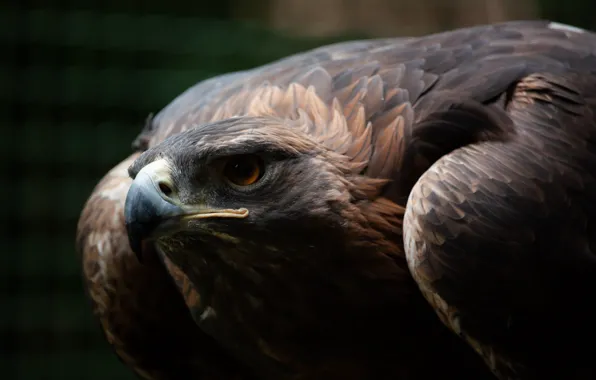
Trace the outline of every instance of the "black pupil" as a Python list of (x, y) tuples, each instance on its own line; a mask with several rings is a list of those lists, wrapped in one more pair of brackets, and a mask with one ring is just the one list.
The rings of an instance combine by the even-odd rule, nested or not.
[(253, 175), (256, 169), (255, 164), (252, 160), (248, 161), (237, 161), (233, 162), (231, 166), (234, 177), (240, 180), (250, 179)]

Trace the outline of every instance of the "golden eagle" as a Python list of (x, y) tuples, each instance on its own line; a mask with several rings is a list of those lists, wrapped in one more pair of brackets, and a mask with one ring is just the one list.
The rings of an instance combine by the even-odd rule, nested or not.
[(459, 29), (426, 36), (346, 42), (314, 49), (254, 69), (206, 79), (184, 92), (149, 122), (135, 143), (136, 151), (107, 173), (91, 194), (78, 224), (77, 248), (82, 256), (85, 285), (106, 338), (123, 361), (145, 379), (363, 380), (368, 379), (492, 379), (595, 378), (596, 326), (592, 299), (596, 291), (596, 34), (549, 21), (517, 21)]

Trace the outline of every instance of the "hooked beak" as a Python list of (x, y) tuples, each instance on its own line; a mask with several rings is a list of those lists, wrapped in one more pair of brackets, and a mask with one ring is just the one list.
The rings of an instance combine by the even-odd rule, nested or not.
[(244, 218), (248, 216), (248, 210), (243, 208), (239, 209), (209, 209), (203, 206), (184, 205), (179, 199), (171, 177), (171, 170), (168, 162), (163, 158), (146, 166), (137, 174), (128, 191), (124, 209), (125, 221), (130, 247), (142, 263), (143, 246), (149, 241), (184, 229), (190, 220), (209, 218)]

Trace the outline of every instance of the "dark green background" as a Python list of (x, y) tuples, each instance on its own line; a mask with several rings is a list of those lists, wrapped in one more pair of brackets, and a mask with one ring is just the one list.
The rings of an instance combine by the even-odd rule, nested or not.
[[(74, 232), (81, 207), (98, 179), (110, 168), (130, 152), (130, 144), (139, 131), (148, 113), (157, 111), (182, 91), (199, 80), (225, 72), (256, 66), (286, 55), (332, 41), (285, 37), (258, 26), (229, 20), (233, 5), (228, 1), (114, 1), (3, 2), (0, 6), (0, 161), (2, 210), (0, 250), (0, 379), (133, 379), (132, 375), (118, 361), (105, 343), (82, 292), (79, 262), (74, 250)], [(596, 30), (596, 7), (591, 0), (542, 1), (540, 16)]]

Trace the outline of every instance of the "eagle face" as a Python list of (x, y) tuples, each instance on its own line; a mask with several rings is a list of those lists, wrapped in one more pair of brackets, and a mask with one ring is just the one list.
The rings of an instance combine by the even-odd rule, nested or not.
[[(131, 249), (141, 258), (147, 253), (157, 254), (169, 268), (174, 267), (188, 279), (188, 287), (178, 284), (193, 319), (201, 329), (236, 355), (266, 368), (277, 368), (282, 356), (308, 357), (310, 351), (324, 341), (331, 347), (343, 347), (346, 337), (368, 340), (375, 336), (386, 336), (385, 326), (394, 323), (393, 316), (403, 309), (403, 293), (416, 290), (404, 266), (396, 262), (399, 223), (390, 223), (374, 209), (379, 229), (367, 218), (366, 205), (373, 203), (373, 188), (384, 181), (370, 179), (361, 173), (361, 167), (321, 144), (293, 125), (291, 121), (267, 117), (239, 117), (196, 127), (172, 136), (143, 153), (128, 169), (133, 180), (126, 197), (124, 215)], [(354, 327), (357, 320), (365, 316), (382, 322), (373, 332), (367, 323)], [(300, 371), (299, 364), (286, 362), (284, 370)], [(381, 228), (390, 229), (393, 234), (390, 240)], [(368, 344), (359, 344), (354, 350), (365, 348)], [(325, 338), (317, 337), (325, 331)]]
[(350, 179), (353, 175), (343, 157), (326, 149), (302, 133), (283, 125), (284, 121), (271, 118), (242, 117), (197, 127), (172, 137), (143, 153), (128, 170), (134, 180), (126, 197), (125, 218), (131, 248), (140, 256), (146, 242), (154, 241), (159, 249), (175, 262), (195, 265), (210, 259), (211, 255), (236, 268), (248, 265), (280, 264), (287, 261), (287, 255), (306, 255), (314, 257), (318, 254), (341, 250), (338, 245), (349, 232), (344, 213), (351, 208)]

